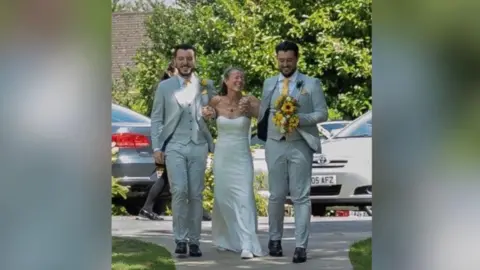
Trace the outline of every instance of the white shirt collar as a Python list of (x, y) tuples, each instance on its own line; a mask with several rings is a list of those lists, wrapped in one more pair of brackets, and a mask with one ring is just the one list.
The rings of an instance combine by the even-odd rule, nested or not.
[[(296, 80), (298, 76), (298, 68), (292, 75), (291, 77), (290, 75), (290, 79), (289, 77), (290, 82), (295, 81), (296, 81)], [(280, 82), (284, 80), (285, 78), (283, 74), (281, 72), (278, 77), (278, 81)]]

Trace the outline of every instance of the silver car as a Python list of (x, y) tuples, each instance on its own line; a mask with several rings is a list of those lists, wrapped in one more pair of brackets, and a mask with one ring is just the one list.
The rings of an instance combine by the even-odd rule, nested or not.
[[(150, 177), (155, 169), (152, 147), (151, 146), (150, 131), (151, 119), (127, 108), (112, 103), (112, 142), (114, 141), (119, 149), (117, 161), (112, 164), (112, 176), (116, 178), (122, 185), (130, 186), (129, 201), (133, 202), (133, 199), (138, 199), (139, 203), (142, 203), (150, 188), (153, 183)], [(168, 188), (162, 196), (169, 197)]]

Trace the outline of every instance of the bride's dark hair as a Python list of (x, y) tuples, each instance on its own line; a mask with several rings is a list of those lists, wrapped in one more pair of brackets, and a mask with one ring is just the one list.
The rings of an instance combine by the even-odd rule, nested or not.
[(226, 69), (225, 70), (222, 76), (221, 88), (218, 95), (223, 96), (227, 95), (228, 91), (227, 84), (226, 86), (225, 80), (227, 80), (230, 76), (233, 71), (238, 71), (242, 73), (243, 74), (245, 74), (244, 70), (240, 68), (236, 67), (230, 67)]

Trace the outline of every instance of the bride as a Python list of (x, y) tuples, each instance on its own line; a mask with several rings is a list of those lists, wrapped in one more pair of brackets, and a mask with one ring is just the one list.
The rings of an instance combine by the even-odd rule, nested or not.
[(241, 258), (246, 259), (264, 255), (256, 233), (257, 227), (257, 216), (253, 186), (254, 176), (252, 155), (250, 149), (250, 137), (251, 117), (258, 117), (259, 100), (252, 96), (242, 96), (242, 90), (244, 86), (244, 72), (239, 68), (229, 68), (224, 73), (223, 77), (222, 88), (218, 96), (213, 97), (209, 105), (217, 112), (217, 125), (218, 135), (214, 153), (213, 169), (215, 185), (214, 192), (214, 207), (212, 217), (212, 234), (214, 245), (220, 250), (226, 250), (241, 253)]

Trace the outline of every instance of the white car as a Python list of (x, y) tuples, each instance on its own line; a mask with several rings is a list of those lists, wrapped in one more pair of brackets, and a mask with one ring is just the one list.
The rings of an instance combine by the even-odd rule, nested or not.
[(355, 206), (364, 208), (371, 213), (372, 195), (372, 113), (369, 111), (351, 123), (331, 138), (322, 143), (322, 154), (315, 154), (312, 173), (311, 193), (312, 207), (312, 211), (314, 215), (324, 214), (326, 206)]

